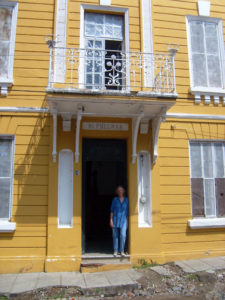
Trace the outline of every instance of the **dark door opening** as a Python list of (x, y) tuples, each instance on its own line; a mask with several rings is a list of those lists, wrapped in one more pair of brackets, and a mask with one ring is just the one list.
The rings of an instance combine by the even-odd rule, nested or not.
[(115, 190), (118, 185), (121, 185), (127, 188), (127, 173), (126, 150), (126, 141), (117, 139), (83, 139), (82, 173), (82, 253), (113, 253), (112, 232), (109, 226), (109, 220), (110, 208), (112, 200), (115, 195)]

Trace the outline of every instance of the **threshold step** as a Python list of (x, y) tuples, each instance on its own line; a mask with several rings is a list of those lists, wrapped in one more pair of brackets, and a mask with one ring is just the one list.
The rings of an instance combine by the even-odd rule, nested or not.
[(94, 259), (87, 259), (89, 258), (83, 259), (82, 257), (81, 269), (81, 273), (89, 273), (106, 271), (119, 270), (129, 269), (133, 267), (132, 266), (128, 257), (124, 258), (117, 258), (113, 257), (113, 259), (98, 258)]

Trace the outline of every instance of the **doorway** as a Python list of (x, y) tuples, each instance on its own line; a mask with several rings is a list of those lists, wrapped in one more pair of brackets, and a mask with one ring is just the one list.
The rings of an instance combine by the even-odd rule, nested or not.
[(112, 231), (109, 225), (110, 208), (112, 200), (115, 195), (115, 190), (118, 185), (122, 185), (127, 191), (127, 151), (126, 140), (118, 139), (83, 139), (82, 172), (82, 253), (105, 254), (110, 254), (113, 252), (112, 241)]

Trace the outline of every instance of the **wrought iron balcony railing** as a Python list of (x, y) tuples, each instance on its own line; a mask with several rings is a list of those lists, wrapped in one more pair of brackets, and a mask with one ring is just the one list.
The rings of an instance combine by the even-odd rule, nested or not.
[(117, 92), (121, 93), (128, 92), (152, 93), (152, 94), (173, 96), (176, 95), (175, 70), (174, 61), (175, 53), (167, 54), (149, 54), (137, 52), (125, 52), (118, 50), (87, 49), (69, 48), (60, 48), (50, 46), (50, 55), (49, 78), (48, 90), (61, 90), (70, 92), (75, 91), (91, 93), (96, 92)]

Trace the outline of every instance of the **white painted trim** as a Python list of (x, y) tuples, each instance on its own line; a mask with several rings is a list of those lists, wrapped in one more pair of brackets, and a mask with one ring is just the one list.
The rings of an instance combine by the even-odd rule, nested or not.
[(47, 108), (30, 107), (0, 107), (0, 112), (22, 113), (49, 113), (49, 109)]
[[(151, 0), (142, 0), (142, 18), (143, 38), (143, 53), (144, 53), (148, 54), (146, 58), (147, 62), (148, 60), (149, 55), (152, 55), (153, 51), (153, 43), (152, 24), (152, 13)], [(154, 74), (154, 69), (153, 69), (151, 64), (151, 66), (147, 66), (147, 70), (151, 70), (150, 74), (145, 72), (145, 86), (153, 86)], [(150, 63), (151, 62), (153, 60), (149, 59)]]
[(53, 146), (52, 157), (53, 163), (55, 163), (57, 159), (57, 111), (55, 107), (53, 110)]
[(16, 223), (2, 220), (0, 220), (0, 230), (1, 234), (3, 231), (4, 233), (13, 232), (16, 230)]
[(106, 6), (110, 6), (111, 4), (111, 0), (100, 0), (100, 5)]
[(80, 132), (80, 124), (82, 117), (82, 108), (79, 108), (77, 113), (76, 128), (76, 132), (75, 149), (75, 163), (78, 163), (79, 161), (79, 148)]
[[(151, 174), (151, 160), (150, 153), (147, 151), (140, 151), (138, 154), (138, 205), (138, 227), (141, 228), (151, 228), (152, 226), (152, 195)], [(148, 181), (149, 188), (148, 189), (148, 195), (143, 195), (142, 194), (142, 189), (144, 184), (142, 180), (146, 179), (146, 177), (142, 178), (140, 178), (141, 174), (140, 157), (142, 154), (146, 157), (148, 161), (144, 164), (144, 167), (147, 168), (148, 175), (149, 175), (147, 179)], [(143, 218), (143, 214), (146, 216), (147, 213), (147, 218)], [(145, 203), (142, 199), (141, 199), (144, 196)], [(142, 215), (141, 213), (141, 208), (143, 213)], [(147, 210), (147, 212), (144, 211)]]
[[(99, 13), (109, 12), (114, 13), (124, 13), (124, 24), (125, 52), (129, 52), (129, 9), (127, 8), (116, 7), (106, 6), (100, 6), (81, 4), (80, 11), (80, 48), (83, 49), (85, 48), (84, 27), (84, 16), (85, 10), (89, 11), (93, 11)], [(84, 88), (84, 60), (82, 57), (82, 52), (81, 54), (79, 66), (79, 80), (80, 84), (79, 88)], [(129, 62), (127, 62), (127, 86), (130, 86), (130, 77), (129, 66)]]
[(209, 17), (210, 15), (210, 1), (198, 1), (198, 10), (199, 16), (205, 16)]
[(210, 228), (224, 228), (225, 226), (225, 218), (197, 218), (195, 219), (189, 220), (188, 223), (189, 227), (193, 229)]
[(211, 88), (209, 87), (196, 87), (194, 86), (193, 77), (193, 73), (191, 59), (191, 37), (190, 30), (189, 21), (196, 20), (208, 22), (212, 22), (217, 23), (218, 27), (218, 38), (220, 50), (221, 71), (222, 81), (222, 85), (221, 89), (217, 88), (212, 90), (216, 93), (222, 91), (222, 94), (224, 94), (225, 84), (225, 61), (224, 45), (223, 28), (222, 19), (209, 17), (197, 16), (187, 15), (186, 18), (187, 37), (188, 45), (189, 68), (190, 72), (190, 82), (191, 88), (190, 90), (194, 92), (195, 89), (197, 94), (202, 94), (206, 93), (212, 89)]
[[(59, 152), (58, 169), (58, 228), (72, 228), (73, 226), (73, 164), (73, 152), (69, 149), (63, 149)], [(70, 160), (71, 159), (70, 163), (69, 168), (68, 170), (65, 169), (65, 165), (62, 162), (62, 155), (66, 153), (71, 155), (70, 156)], [(60, 221), (60, 217), (64, 215), (65, 213), (65, 206), (66, 206), (67, 210), (66, 209), (68, 219), (70, 219), (70, 221), (66, 224), (61, 224)], [(65, 184), (67, 185), (67, 189), (65, 189)], [(68, 176), (65, 176), (65, 171), (67, 171), (66, 174)], [(67, 201), (66, 205), (65, 204)], [(67, 208), (69, 207), (70, 209)], [(64, 213), (61, 212), (63, 211)]]
[(219, 120), (223, 121), (225, 120), (225, 116), (223, 115), (210, 115), (194, 114), (178, 113), (167, 113), (166, 116), (168, 118), (185, 119), (194, 119), (211, 120)]
[(66, 65), (66, 56), (65, 54), (66, 50), (67, 28), (67, 0), (58, 0), (57, 3), (56, 25), (56, 43), (55, 47), (56, 47), (54, 55), (55, 56), (54, 73), (54, 82), (60, 83), (64, 83), (65, 81)]
[(152, 135), (153, 153), (153, 164), (155, 164), (158, 156), (158, 142), (159, 134), (161, 123), (166, 121), (166, 110), (167, 108), (165, 106), (161, 109), (161, 113), (155, 117), (153, 118), (152, 123)]
[(137, 147), (137, 140), (139, 131), (139, 127), (141, 120), (144, 116), (144, 112), (145, 111), (141, 110), (139, 115), (136, 117), (132, 119), (132, 163), (134, 164), (136, 160), (137, 155), (136, 151)]

